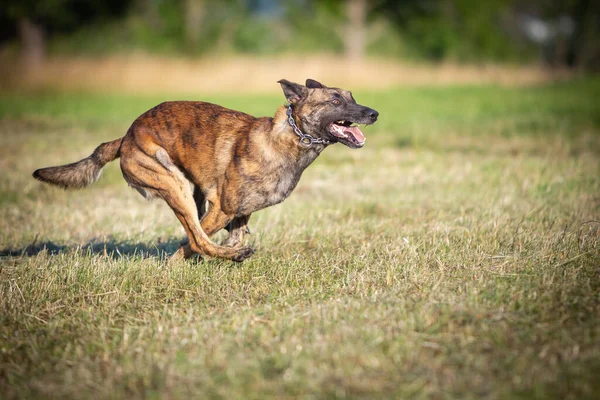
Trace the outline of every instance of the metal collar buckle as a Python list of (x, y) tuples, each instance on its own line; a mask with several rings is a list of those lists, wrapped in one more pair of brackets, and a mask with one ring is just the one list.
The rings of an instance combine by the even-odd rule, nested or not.
[(295, 122), (292, 115), (292, 107), (290, 104), (287, 109), (286, 113), (288, 117), (288, 122), (293, 129), (294, 133), (299, 137), (299, 146), (306, 148), (310, 148), (314, 143), (319, 144), (329, 144), (330, 141), (319, 138), (315, 138), (308, 134), (304, 134), (299, 128)]

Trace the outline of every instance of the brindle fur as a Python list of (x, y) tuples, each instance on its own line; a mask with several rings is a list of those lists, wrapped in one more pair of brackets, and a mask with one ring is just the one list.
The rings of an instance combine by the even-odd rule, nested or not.
[[(304, 169), (314, 161), (327, 145), (314, 143), (310, 148), (299, 147), (298, 138), (288, 123), (285, 106), (280, 106), (273, 118), (266, 117), (258, 118), (213, 104), (202, 102), (175, 101), (162, 103), (143, 114), (135, 120), (124, 137), (99, 146), (90, 157), (69, 165), (39, 169), (32, 175), (37, 179), (66, 188), (83, 188), (94, 182), (105, 164), (119, 157), (123, 175), (126, 181), (146, 198), (158, 197), (164, 199), (172, 209), (186, 231), (188, 241), (174, 256), (188, 258), (195, 253), (241, 261), (253, 254), (253, 248), (242, 246), (249, 218), (253, 212), (281, 202), (288, 197), (297, 184)], [(335, 88), (328, 88), (317, 82), (309, 79), (304, 86), (284, 80), (279, 81), (287, 99), (293, 107), (295, 121), (304, 133), (330, 140), (332, 144), (339, 140), (325, 129), (330, 122), (342, 119), (360, 123), (373, 123), (378, 116), (374, 110), (356, 104), (350, 92)], [(222, 245), (216, 245), (209, 237), (225, 227), (229, 229), (229, 235)], [(344, 143), (353, 148), (352, 143)]]

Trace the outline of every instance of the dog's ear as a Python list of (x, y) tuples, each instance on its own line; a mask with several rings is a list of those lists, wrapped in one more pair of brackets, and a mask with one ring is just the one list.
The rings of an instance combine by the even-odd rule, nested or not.
[(306, 87), (312, 89), (321, 89), (326, 88), (326, 86), (315, 80), (311, 79), (307, 79), (306, 82)]
[(305, 98), (309, 92), (305, 86), (282, 79), (278, 81), (283, 89), (284, 94), (286, 98), (290, 104), (294, 104)]

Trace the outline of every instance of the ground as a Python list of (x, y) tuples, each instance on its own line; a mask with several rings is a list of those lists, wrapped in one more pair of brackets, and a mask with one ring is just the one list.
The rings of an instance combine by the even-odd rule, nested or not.
[[(7, 398), (143, 398), (223, 397), (228, 398), (300, 397), (369, 398), (592, 398), (600, 388), (600, 80), (589, 78), (534, 87), (460, 86), (411, 88), (355, 92), (355, 99), (380, 111), (380, 122), (364, 130), (368, 141), (363, 149), (353, 150), (337, 145), (330, 148), (306, 171), (294, 193), (284, 203), (252, 215), (250, 240), (257, 254), (241, 264), (212, 259), (167, 264), (164, 259), (176, 249), (184, 233), (170, 209), (160, 201), (148, 202), (123, 182), (117, 163), (108, 165), (97, 185), (83, 191), (66, 192), (32, 180), (30, 172), (39, 167), (75, 161), (90, 154), (99, 143), (122, 136), (136, 116), (163, 100), (192, 99), (197, 96), (26, 92), (0, 93), (0, 391)], [(283, 99), (276, 84), (271, 95), (208, 96), (200, 98), (259, 115), (272, 115)]]

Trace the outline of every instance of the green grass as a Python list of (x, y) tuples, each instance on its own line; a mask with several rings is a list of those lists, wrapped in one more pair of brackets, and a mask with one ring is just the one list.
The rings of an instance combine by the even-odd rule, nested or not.
[[(34, 168), (74, 161), (89, 154), (100, 142), (121, 136), (135, 117), (160, 101), (179, 98), (171, 95), (147, 97), (62, 93), (0, 93), (0, 303), (0, 392), (6, 398), (139, 398), (188, 397), (263, 398), (267, 396), (354, 398), (593, 398), (600, 388), (600, 79), (589, 79), (533, 88), (463, 87), (399, 89), (376, 93), (355, 93), (356, 99), (381, 111), (380, 123), (366, 129), (367, 145), (361, 151), (332, 146), (307, 170), (293, 195), (282, 204), (252, 215), (250, 241), (258, 253), (241, 265), (214, 259), (166, 266), (165, 257), (176, 249), (184, 234), (169, 208), (161, 202), (147, 202), (123, 182), (116, 162), (108, 166), (98, 184), (85, 191), (66, 192), (40, 184), (29, 177)], [(273, 96), (201, 97), (259, 115), (270, 115), (282, 100), (275, 86)]]

